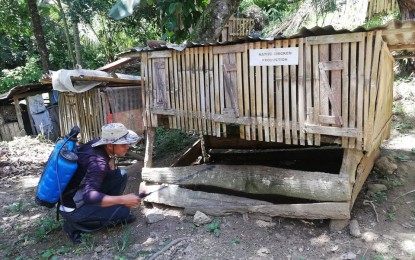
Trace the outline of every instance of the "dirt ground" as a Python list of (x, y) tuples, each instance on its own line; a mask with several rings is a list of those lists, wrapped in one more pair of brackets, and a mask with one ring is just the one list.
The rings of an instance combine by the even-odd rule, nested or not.
[[(415, 153), (415, 135), (413, 118), (415, 98), (412, 91), (415, 87), (415, 79), (395, 86), (394, 125), (391, 138), (382, 145), (381, 154), (391, 160), (391, 164), (397, 164), (397, 169), (391, 175), (375, 169), (369, 176), (351, 212), (352, 219), (357, 221), (360, 233), (351, 236), (349, 226), (340, 231), (329, 231), (329, 220), (303, 220), (284, 218), (274, 218), (272, 223), (253, 218), (245, 218), (238, 214), (214, 218), (211, 224), (197, 226), (193, 224), (193, 216), (187, 216), (179, 209), (164, 207), (157, 208), (144, 205), (133, 210), (138, 219), (132, 224), (99, 231), (91, 235), (85, 235), (83, 243), (75, 245), (71, 243), (55, 220), (56, 211), (35, 206), (34, 200), (36, 186), (46, 160), (53, 146), (28, 137), (20, 138), (14, 141), (0, 144), (0, 259), (379, 259), (415, 259)], [(146, 223), (146, 216), (150, 213), (164, 219), (152, 224)], [(139, 189), (137, 176), (132, 175), (128, 190)], [(369, 184), (384, 184), (379, 191), (368, 191)]]

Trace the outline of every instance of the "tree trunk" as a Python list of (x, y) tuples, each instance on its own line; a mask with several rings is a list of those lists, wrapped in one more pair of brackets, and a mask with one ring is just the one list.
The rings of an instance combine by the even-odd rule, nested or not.
[(74, 56), (73, 49), (70, 36), (69, 29), (65, 13), (62, 6), (61, 1), (62, 0), (57, 0), (58, 7), (61, 13), (64, 25), (66, 39), (68, 47), (68, 53), (73, 63), (73, 67), (75, 67), (76, 63), (75, 57)]
[(415, 1), (413, 0), (398, 0), (398, 5), (400, 10), (401, 16), (401, 20), (410, 20), (415, 19)]
[(219, 37), (223, 28), (230, 17), (238, 7), (243, 0), (211, 0), (206, 9), (197, 23), (191, 36), (191, 40), (197, 42), (211, 42), (216, 41)]
[(345, 201), (350, 200), (351, 194), (351, 189), (349, 186), (349, 177), (319, 172), (310, 172), (254, 165), (200, 165), (195, 166), (164, 168), (142, 168), (142, 177), (145, 182), (157, 183), (178, 184), (185, 187), (201, 186), (206, 187), (213, 187), (227, 190), (252, 194), (260, 194), (279, 195), (289, 197), (321, 201)]
[(49, 60), (49, 55), (45, 40), (44, 35), (38, 10), (36, 2), (36, 0), (27, 0), (27, 2), (29, 10), (31, 17), (33, 30), (37, 45), (41, 60), (42, 68), (42, 69), (44, 73), (48, 73), (50, 67)]
[(81, 53), (82, 47), (80, 41), (78, 23), (78, 21), (73, 21), (73, 28), (74, 40), (75, 52), (76, 60), (76, 64), (81, 66), (82, 64), (82, 51)]

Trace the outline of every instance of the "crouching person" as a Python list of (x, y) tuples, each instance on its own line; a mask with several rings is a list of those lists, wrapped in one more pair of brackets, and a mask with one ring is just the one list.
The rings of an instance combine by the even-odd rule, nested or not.
[(80, 242), (82, 233), (95, 231), (104, 227), (108, 227), (123, 223), (127, 224), (133, 222), (136, 218), (130, 213), (130, 208), (134, 207), (138, 207), (141, 201), (134, 193), (123, 195), (127, 182), (127, 175), (125, 171), (118, 169), (114, 164), (114, 156), (124, 156), (127, 152), (130, 145), (140, 141), (141, 137), (132, 131), (127, 129), (123, 124), (117, 123), (113, 123), (102, 126), (101, 139), (93, 140), (81, 146), (78, 152), (78, 168), (64, 192), (59, 210), (64, 219), (64, 230), (73, 242)]

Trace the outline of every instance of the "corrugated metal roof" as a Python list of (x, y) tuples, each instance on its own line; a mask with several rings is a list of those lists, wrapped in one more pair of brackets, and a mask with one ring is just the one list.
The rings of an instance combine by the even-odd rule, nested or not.
[(140, 52), (149, 51), (153, 51), (171, 49), (181, 51), (187, 48), (205, 46), (227, 45), (234, 44), (257, 41), (263, 41), (298, 38), (313, 36), (333, 35), (356, 32), (366, 32), (370, 31), (383, 30), (383, 39), (389, 46), (415, 44), (415, 21), (411, 20), (404, 21), (396, 20), (392, 20), (385, 24), (377, 27), (367, 29), (361, 26), (360, 26), (352, 30), (342, 29), (337, 30), (332, 26), (321, 27), (317, 26), (309, 29), (304, 27), (296, 34), (289, 37), (286, 37), (282, 35), (278, 35), (274, 37), (269, 37), (265, 38), (257, 35), (252, 35), (238, 39), (233, 41), (219, 42), (202, 43), (186, 42), (182, 44), (171, 44), (173, 43), (162, 44), (158, 46), (150, 47), (147, 46), (134, 48), (118, 54), (117, 57), (131, 57), (138, 56)]
[(12, 100), (14, 96), (20, 94), (33, 91), (39, 91), (43, 90), (46, 92), (52, 90), (52, 85), (50, 84), (45, 84), (33, 83), (35, 84), (30, 84), (18, 86), (13, 88), (7, 92), (2, 94), (0, 94), (0, 101), (6, 101), (10, 99)]

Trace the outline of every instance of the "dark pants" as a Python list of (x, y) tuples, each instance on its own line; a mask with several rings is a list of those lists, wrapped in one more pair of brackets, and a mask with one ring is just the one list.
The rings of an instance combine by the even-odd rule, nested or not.
[[(119, 205), (107, 207), (103, 207), (85, 204), (71, 212), (65, 212), (59, 211), (65, 220), (64, 228), (73, 241), (74, 240), (72, 236), (76, 233), (85, 232), (91, 232), (101, 228), (129, 222), (131, 218), (130, 213), (130, 208)], [(105, 194), (114, 196), (121, 195), (124, 191), (127, 181), (127, 175), (122, 175), (117, 171), (110, 171), (104, 179), (101, 192)]]

